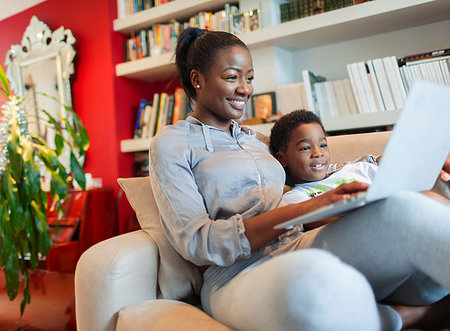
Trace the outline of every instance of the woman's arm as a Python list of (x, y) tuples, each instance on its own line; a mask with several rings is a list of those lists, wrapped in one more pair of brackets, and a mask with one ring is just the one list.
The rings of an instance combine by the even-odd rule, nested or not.
[(298, 216), (312, 211), (330, 204), (339, 200), (347, 198), (356, 193), (367, 190), (369, 185), (357, 182), (353, 182), (343, 184), (334, 189), (314, 198), (300, 203), (278, 208), (256, 216), (244, 219), (245, 230), (245, 234), (250, 243), (252, 251), (257, 250), (287, 230), (277, 230), (273, 229), (274, 226)]

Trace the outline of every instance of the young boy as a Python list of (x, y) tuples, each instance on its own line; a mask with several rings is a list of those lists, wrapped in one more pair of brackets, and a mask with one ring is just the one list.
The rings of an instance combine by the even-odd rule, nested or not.
[[(270, 150), (286, 170), (287, 184), (294, 187), (283, 195), (283, 200), (288, 204), (298, 203), (319, 195), (337, 187), (341, 184), (356, 181), (368, 184), (372, 183), (374, 176), (378, 169), (379, 156), (368, 155), (347, 163), (341, 167), (336, 164), (330, 164), (330, 155), (325, 134), (325, 130), (320, 119), (314, 113), (304, 110), (297, 110), (282, 117), (277, 121), (272, 129), (270, 140)], [(425, 192), (426, 194), (438, 199), (447, 204), (449, 200), (433, 192)]]
[(301, 202), (309, 199), (335, 188), (343, 183), (355, 181), (371, 184), (378, 167), (377, 156), (368, 155), (340, 167), (336, 164), (330, 164), (330, 155), (325, 134), (325, 130), (320, 119), (314, 113), (304, 110), (298, 110), (285, 115), (276, 122), (272, 130), (270, 140), (270, 147), (271, 151), (285, 169), (288, 180), (287, 184), (295, 187), (283, 196), (284, 201), (289, 204)]

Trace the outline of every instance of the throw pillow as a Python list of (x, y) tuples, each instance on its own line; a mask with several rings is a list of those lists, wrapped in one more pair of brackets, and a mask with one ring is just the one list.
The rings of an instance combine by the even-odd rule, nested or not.
[(155, 241), (158, 247), (160, 260), (158, 270), (159, 297), (165, 299), (172, 299), (176, 300), (186, 298), (194, 294), (198, 295), (202, 285), (203, 279), (198, 267), (182, 258), (173, 248), (168, 241), (163, 231), (160, 221), (160, 215), (154, 197), (149, 177), (137, 177), (135, 178), (119, 178), (117, 181), (125, 193), (128, 200), (135, 212), (139, 223), (142, 229), (150, 235)]

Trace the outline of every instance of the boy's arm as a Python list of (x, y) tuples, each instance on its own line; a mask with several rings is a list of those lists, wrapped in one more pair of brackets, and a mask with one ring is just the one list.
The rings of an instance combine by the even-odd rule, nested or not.
[(352, 164), (359, 162), (367, 162), (376, 165), (378, 165), (381, 158), (381, 156), (380, 155), (376, 155), (366, 154), (354, 160), (338, 164), (331, 164), (328, 171), (328, 175), (332, 174), (333, 173), (342, 169), (345, 165)]

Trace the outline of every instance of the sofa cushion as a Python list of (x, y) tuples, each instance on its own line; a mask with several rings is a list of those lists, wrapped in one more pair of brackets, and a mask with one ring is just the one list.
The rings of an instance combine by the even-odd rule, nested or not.
[(160, 221), (160, 216), (155, 202), (149, 177), (136, 177), (134, 178), (119, 178), (117, 181), (125, 193), (128, 200), (135, 212), (139, 223), (143, 230), (149, 234), (155, 241), (158, 247), (159, 253), (158, 283), (159, 289), (159, 297), (167, 299), (179, 299), (186, 298), (194, 294), (198, 295), (202, 285), (202, 276), (197, 266), (185, 260), (175, 251), (167, 240), (162, 228)]
[(181, 330), (188, 331), (232, 331), (231, 329), (216, 321), (199, 309), (182, 302), (170, 300), (150, 300), (126, 307), (119, 311), (119, 315), (117, 324), (116, 331), (155, 331), (159, 330), (170, 331), (177, 331)]

